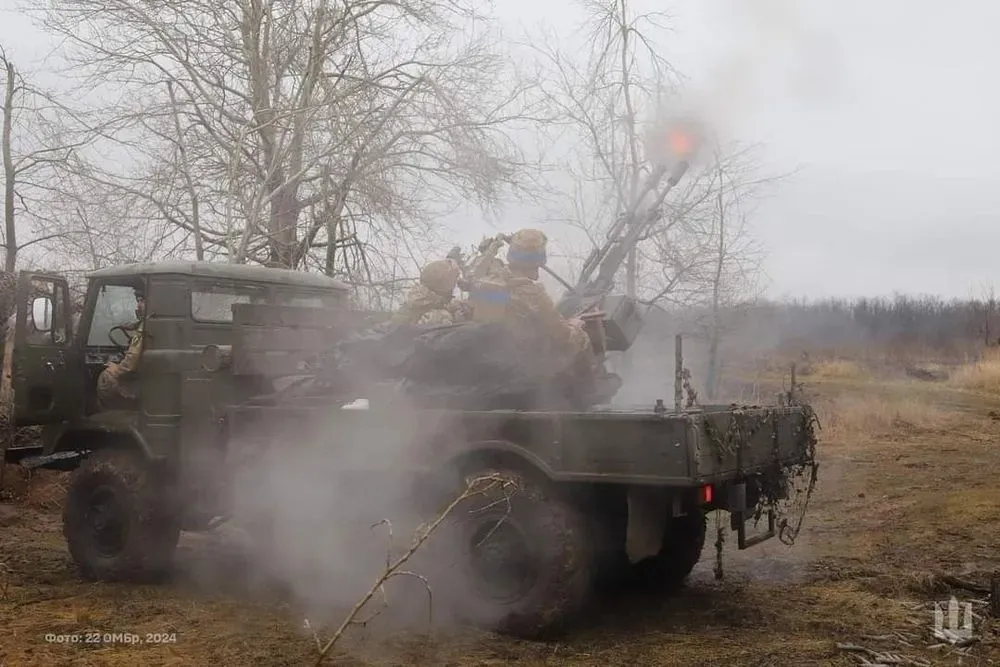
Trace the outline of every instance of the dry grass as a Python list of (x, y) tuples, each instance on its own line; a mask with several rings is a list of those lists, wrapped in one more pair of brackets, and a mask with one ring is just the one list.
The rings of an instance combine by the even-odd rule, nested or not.
[(857, 380), (868, 379), (870, 375), (869, 371), (857, 361), (845, 359), (835, 359), (833, 360), (826, 360), (816, 363), (812, 366), (810, 375), (819, 379), (846, 379)]
[(817, 404), (817, 410), (823, 429), (823, 435), (834, 439), (847, 437), (870, 436), (889, 433), (904, 427), (930, 428), (941, 424), (946, 418), (945, 412), (924, 396), (904, 395), (872, 395), (842, 394)]
[(981, 360), (958, 368), (950, 377), (949, 382), (952, 386), (968, 390), (1000, 395), (1000, 349), (992, 348), (984, 352)]

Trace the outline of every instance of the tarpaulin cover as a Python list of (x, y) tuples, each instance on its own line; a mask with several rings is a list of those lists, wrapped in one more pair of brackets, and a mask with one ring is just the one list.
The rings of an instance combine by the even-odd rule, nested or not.
[(345, 376), (355, 386), (392, 382), (412, 401), (421, 405), (469, 409), (531, 409), (567, 402), (563, 396), (565, 378), (558, 376), (553, 362), (556, 358), (546, 341), (529, 344), (521, 337), (516, 337), (501, 323), (463, 323), (437, 326), (378, 326), (339, 344), (327, 358), (317, 379), (344, 382)]

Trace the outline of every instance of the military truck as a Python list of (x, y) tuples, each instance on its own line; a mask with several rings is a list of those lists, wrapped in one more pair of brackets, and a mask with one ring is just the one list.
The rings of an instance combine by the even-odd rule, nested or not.
[[(297, 439), (323, 440), (333, 461), (346, 442), (391, 440), (408, 449), (416, 504), (433, 515), (471, 476), (500, 475), (517, 483), (518, 493), (482, 512), (452, 511), (445, 527), (462, 547), (448, 588), (463, 590), (458, 604), (464, 617), (500, 631), (526, 637), (541, 637), (565, 627), (587, 604), (599, 582), (627, 572), (665, 590), (683, 582), (701, 556), (706, 533), (706, 512), (728, 510), (740, 550), (775, 536), (779, 529), (771, 505), (798, 469), (813, 464), (812, 411), (794, 401), (769, 407), (685, 406), (653, 399), (641, 409), (601, 407), (582, 411), (452, 410), (414, 409), (371, 395), (367, 409), (358, 411), (349, 387), (338, 395), (300, 396), (275, 390), (280, 380), (309, 372), (314, 356), (362, 325), (342, 282), (311, 273), (229, 264), (168, 261), (103, 269), (90, 274), (78, 332), (72, 329), (67, 281), (57, 276), (28, 272), (19, 274), (12, 380), (17, 424), (44, 426), (40, 446), (7, 450), (5, 459), (27, 467), (73, 470), (63, 516), (67, 548), (83, 576), (93, 580), (139, 579), (168, 570), (181, 531), (203, 531), (217, 518), (231, 516), (231, 480), (242, 462), (271, 450), (293, 452)], [(137, 378), (137, 398), (131, 407), (101, 411), (94, 392), (101, 369), (124, 354), (128, 322), (135, 319), (135, 286), (145, 291), (145, 343)], [(746, 526), (764, 511), (768, 528), (751, 536)]]

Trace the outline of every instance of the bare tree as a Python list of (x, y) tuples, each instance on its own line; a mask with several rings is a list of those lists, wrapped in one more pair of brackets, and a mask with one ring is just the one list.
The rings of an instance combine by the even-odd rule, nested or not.
[(980, 296), (971, 300), (972, 309), (977, 314), (979, 332), (983, 339), (986, 347), (991, 347), (1000, 343), (1000, 339), (994, 340), (993, 335), (994, 331), (992, 325), (996, 317), (997, 309), (997, 300), (994, 287), (991, 284), (980, 288)]
[[(678, 137), (671, 127), (681, 118), (677, 90), (678, 75), (662, 54), (654, 36), (665, 28), (666, 16), (662, 12), (636, 13), (629, 0), (581, 0), (587, 17), (577, 39), (589, 49), (582, 60), (572, 55), (579, 44), (562, 45), (551, 35), (527, 45), (540, 56), (541, 96), (559, 121), (541, 129), (551, 135), (550, 143), (564, 146), (560, 183), (567, 193), (552, 220), (583, 230), (592, 245), (598, 245), (612, 221), (630, 209), (652, 209), (657, 221), (628, 259), (625, 274), (625, 292), (650, 305), (666, 301), (689, 303), (709, 291), (704, 265), (714, 253), (704, 234), (721, 183), (720, 170), (747, 172), (755, 147), (714, 148), (716, 155), (691, 166), (684, 180), (665, 198), (668, 185), (664, 165), (690, 155), (690, 147), (675, 145)], [(741, 174), (743, 190), (749, 190), (752, 174)], [(711, 137), (687, 137), (688, 141), (705, 141)]]
[[(629, 210), (649, 211), (656, 217), (646, 236), (630, 254), (624, 272), (624, 291), (647, 306), (708, 308), (712, 315), (700, 325), (713, 349), (709, 385), (716, 388), (719, 374), (719, 345), (726, 326), (725, 310), (737, 300), (740, 285), (749, 285), (760, 265), (760, 250), (753, 245), (746, 204), (778, 177), (762, 176), (754, 158), (757, 146), (722, 146), (710, 129), (696, 126), (697, 137), (675, 132), (686, 120), (679, 102), (678, 76), (656, 43), (656, 32), (665, 29), (666, 16), (659, 12), (639, 14), (628, 0), (582, 0), (587, 19), (575, 45), (560, 45), (553, 36), (528, 44), (541, 58), (542, 96), (561, 122), (544, 129), (553, 133), (551, 142), (565, 145), (564, 171), (568, 194), (553, 219), (583, 230), (592, 245), (598, 245), (613, 221)], [(678, 145), (682, 139), (702, 144), (684, 179), (665, 197), (669, 187), (664, 166), (690, 155), (692, 146)], [(626, 374), (631, 364), (629, 353), (621, 360)], [(587, 50), (582, 60), (573, 54), (584, 44)]]
[(59, 102), (55, 94), (31, 83), (0, 45), (0, 66), (3, 72), (2, 132), (0, 136), (3, 170), (3, 245), (5, 249), (4, 271), (11, 272), (16, 270), (21, 253), (28, 248), (55, 239), (59, 234), (40, 232), (51, 219), (50, 200), (59, 192), (69, 163), (73, 156), (93, 139), (101, 129), (87, 124), (82, 116), (74, 113), (65, 105)]
[(506, 131), (525, 117), (523, 90), (515, 84), (472, 2), (444, 0), (348, 0), (334, 4), (313, 0), (242, 0), (226, 3), (192, 0), (155, 4), (116, 0), (49, 0), (43, 11), (46, 25), (74, 45), (77, 69), (91, 79), (129, 92), (120, 114), (133, 122), (117, 138), (127, 159), (92, 168), (95, 181), (140, 200), (174, 227), (181, 252), (297, 268), (315, 268), (358, 284), (375, 284), (396, 274), (401, 256), (378, 257), (390, 240), (407, 250), (429, 239), (435, 218), (460, 199), (495, 206), (506, 187), (520, 188), (522, 157)]
[(751, 198), (754, 188), (760, 182), (748, 183), (740, 178), (746, 175), (737, 171), (740, 164), (718, 160), (715, 171), (718, 175), (718, 186), (714, 189), (713, 208), (710, 224), (704, 235), (706, 245), (710, 250), (708, 266), (710, 273), (706, 282), (710, 287), (708, 298), (709, 315), (706, 330), (708, 341), (708, 372), (706, 380), (706, 396), (712, 400), (717, 396), (721, 379), (721, 363), (720, 346), (723, 338), (737, 323), (732, 320), (740, 311), (740, 306), (759, 296), (759, 279), (763, 252), (748, 228), (747, 200)]
[[(559, 179), (569, 193), (561, 212), (553, 218), (583, 230), (594, 245), (612, 221), (644, 196), (657, 200), (657, 192), (642, 192), (641, 188), (653, 165), (642, 137), (649, 132), (642, 119), (655, 120), (674, 71), (645, 32), (660, 27), (665, 17), (661, 12), (634, 16), (629, 0), (584, 0), (580, 3), (588, 15), (577, 37), (590, 48), (582, 62), (571, 54), (575, 46), (561, 45), (552, 33), (528, 45), (541, 57), (542, 98), (561, 122), (554, 124), (550, 143), (565, 145), (564, 159), (559, 160), (563, 178)], [(628, 261), (626, 290), (635, 297), (637, 288), (637, 256), (633, 252)]]

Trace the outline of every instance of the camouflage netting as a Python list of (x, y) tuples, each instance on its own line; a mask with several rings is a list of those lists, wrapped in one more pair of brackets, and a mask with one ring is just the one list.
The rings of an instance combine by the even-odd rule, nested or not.
[[(818, 467), (815, 457), (815, 450), (817, 442), (816, 428), (819, 424), (817, 415), (809, 405), (793, 403), (796, 408), (804, 412), (804, 420), (793, 435), (804, 445), (802, 460), (787, 468), (782, 476), (766, 476), (762, 479), (761, 500), (752, 519), (755, 524), (769, 511), (774, 513), (779, 539), (787, 545), (793, 544), (800, 530), (817, 479)], [(704, 423), (704, 429), (720, 462), (723, 455), (734, 456), (741, 445), (751, 442), (760, 429), (767, 428), (777, 437), (773, 427), (782, 408), (755, 408), (751, 411), (734, 405), (731, 412), (732, 418), (725, 433), (720, 433), (707, 419)]]

